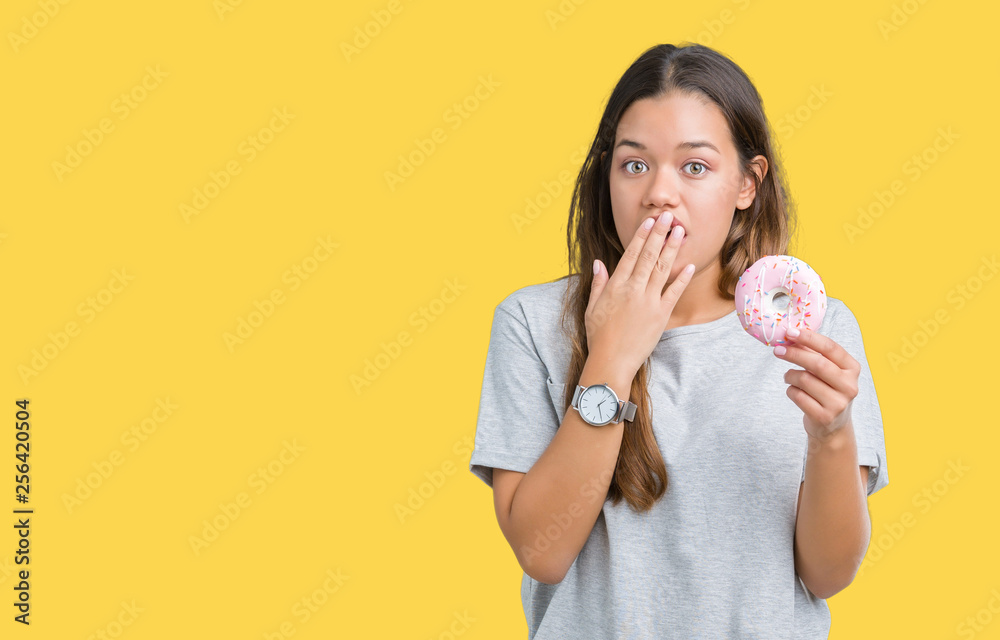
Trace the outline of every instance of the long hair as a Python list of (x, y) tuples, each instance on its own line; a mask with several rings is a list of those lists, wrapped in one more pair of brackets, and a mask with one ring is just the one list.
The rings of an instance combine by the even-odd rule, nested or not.
[[(568, 331), (572, 348), (563, 405), (568, 408), (588, 354), (585, 315), (593, 282), (592, 262), (599, 258), (612, 274), (625, 251), (615, 227), (610, 197), (609, 181), (615, 137), (621, 116), (634, 101), (678, 92), (710, 100), (725, 115), (743, 176), (753, 178), (757, 193), (748, 209), (735, 211), (731, 227), (720, 251), (721, 273), (716, 286), (721, 295), (732, 297), (739, 277), (760, 257), (786, 253), (794, 217), (794, 206), (786, 194), (785, 178), (759, 94), (747, 75), (729, 58), (698, 43), (680, 47), (664, 43), (647, 49), (624, 73), (609, 98), (592, 145), (576, 179), (570, 207), (567, 234), (569, 280), (562, 310), (563, 327), (568, 327), (567, 318), (574, 320)], [(621, 447), (607, 497), (617, 505), (623, 497), (637, 512), (649, 510), (667, 489), (667, 470), (652, 429), (651, 403), (648, 391), (649, 367), (648, 357), (633, 379), (629, 399), (638, 406), (633, 421), (626, 422)], [(762, 181), (753, 169), (751, 159), (762, 154), (769, 164)]]

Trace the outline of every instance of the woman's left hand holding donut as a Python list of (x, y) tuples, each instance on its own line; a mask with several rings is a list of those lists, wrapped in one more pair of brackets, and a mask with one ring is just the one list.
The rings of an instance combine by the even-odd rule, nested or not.
[(826, 441), (851, 423), (851, 403), (857, 395), (860, 365), (851, 355), (831, 338), (807, 329), (797, 330), (790, 328), (786, 337), (790, 344), (776, 346), (773, 351), (777, 357), (802, 367), (805, 370), (791, 369), (784, 374), (784, 381), (789, 384), (786, 394), (804, 413), (804, 426), (809, 436), (820, 441)]

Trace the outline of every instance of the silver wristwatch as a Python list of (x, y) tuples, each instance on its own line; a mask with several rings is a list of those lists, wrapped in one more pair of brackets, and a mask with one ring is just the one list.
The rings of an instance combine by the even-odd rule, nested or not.
[(584, 387), (578, 384), (575, 390), (571, 403), (571, 407), (577, 410), (584, 421), (593, 426), (601, 426), (611, 423), (618, 423), (623, 420), (632, 421), (637, 408), (635, 404), (627, 401), (620, 401), (615, 392), (605, 382)]

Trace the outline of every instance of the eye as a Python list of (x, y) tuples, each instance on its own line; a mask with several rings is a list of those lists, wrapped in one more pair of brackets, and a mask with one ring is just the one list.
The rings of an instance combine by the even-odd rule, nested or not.
[(707, 171), (707, 167), (703, 164), (699, 162), (689, 162), (686, 166), (691, 165), (695, 165), (701, 168), (701, 170), (694, 173), (691, 175), (702, 175)]
[(632, 175), (636, 175), (636, 172), (629, 171), (627, 168), (630, 164), (636, 164), (640, 165), (645, 166), (641, 161), (633, 160), (626, 160), (622, 165), (626, 172)]

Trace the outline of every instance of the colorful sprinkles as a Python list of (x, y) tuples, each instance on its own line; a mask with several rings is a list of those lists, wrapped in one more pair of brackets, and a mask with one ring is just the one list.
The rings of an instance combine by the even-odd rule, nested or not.
[[(807, 264), (792, 256), (776, 255), (762, 258), (746, 269), (739, 283), (739, 288), (746, 288), (748, 284), (752, 285), (753, 295), (742, 294), (742, 306), (739, 302), (740, 294), (735, 295), (738, 312), (742, 308), (742, 313), (738, 313), (738, 318), (746, 331), (767, 346), (774, 344), (788, 344), (784, 339), (785, 327), (791, 326), (816, 330), (820, 327), (826, 307), (826, 294), (818, 275)], [(795, 300), (782, 310), (772, 306), (773, 297), (782, 292)], [(779, 265), (785, 265), (784, 273), (779, 276), (776, 272)]]

